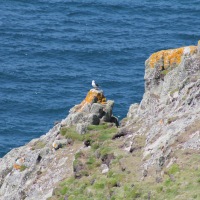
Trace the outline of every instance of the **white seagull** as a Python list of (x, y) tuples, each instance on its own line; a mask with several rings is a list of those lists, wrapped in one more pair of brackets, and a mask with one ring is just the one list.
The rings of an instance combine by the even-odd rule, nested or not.
[(96, 83), (93, 79), (92, 81), (92, 86), (96, 89), (100, 86), (97, 84)]

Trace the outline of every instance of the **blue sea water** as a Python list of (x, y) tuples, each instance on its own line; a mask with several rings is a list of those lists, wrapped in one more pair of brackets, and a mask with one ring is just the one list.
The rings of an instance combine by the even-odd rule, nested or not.
[(12, 148), (23, 145), (32, 139), (44, 134), (53, 126), (54, 122), (66, 117), (71, 107), (81, 102), (91, 87), (91, 79), (96, 80), (101, 86), (107, 98), (115, 101), (114, 114), (120, 118), (125, 117), (131, 103), (140, 102), (144, 92), (144, 63), (150, 54), (158, 50), (190, 45), (196, 45), (200, 37), (200, 0), (189, 1), (185, 0), (181, 1), (175, 0), (164, 1), (138, 0), (30, 0), (1, 0), (0, 5), (0, 158)]

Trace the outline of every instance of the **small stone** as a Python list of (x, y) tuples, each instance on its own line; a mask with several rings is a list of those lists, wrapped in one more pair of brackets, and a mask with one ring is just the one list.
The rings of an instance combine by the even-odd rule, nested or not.
[(55, 140), (52, 145), (55, 150), (59, 150), (58, 149), (63, 147), (64, 146), (68, 144), (68, 139), (64, 139), (60, 140)]
[(102, 174), (108, 173), (109, 169), (107, 165), (106, 164), (102, 164), (101, 166)]
[(173, 98), (178, 98), (179, 94), (179, 92), (177, 90), (175, 93), (174, 91)]
[(55, 120), (54, 125), (56, 125), (60, 123), (62, 122), (60, 121), (56, 121)]
[(52, 146), (55, 150), (59, 149), (59, 142), (58, 144), (55, 140), (52, 144)]
[(38, 176), (42, 174), (42, 172), (41, 171), (37, 171), (37, 174)]

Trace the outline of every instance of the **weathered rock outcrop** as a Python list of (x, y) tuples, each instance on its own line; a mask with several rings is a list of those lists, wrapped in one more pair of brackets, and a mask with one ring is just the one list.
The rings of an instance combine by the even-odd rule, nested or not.
[(92, 89), (88, 92), (88, 93), (86, 97), (79, 105), (75, 105), (74, 107), (70, 109), (70, 112), (68, 116), (65, 120), (62, 120), (61, 125), (64, 126), (72, 126), (72, 125), (76, 126), (76, 129), (78, 133), (82, 134), (86, 133), (88, 124), (89, 125), (99, 125), (100, 123), (107, 122), (114, 122), (118, 127), (118, 120), (114, 115), (113, 117), (112, 110), (114, 105), (114, 101), (110, 100), (106, 101), (106, 99), (104, 95), (102, 90)]
[(199, 150), (200, 148), (200, 96), (200, 57), (199, 46), (184, 47), (182, 48), (171, 50), (165, 50), (155, 53), (149, 57), (146, 62), (145, 81), (145, 92), (142, 100), (140, 104), (131, 104), (126, 120), (122, 123), (126, 125), (121, 129), (131, 133), (132, 139), (129, 138), (129, 151), (134, 145), (134, 137), (138, 135), (144, 135), (146, 138), (146, 142), (143, 151), (143, 160), (145, 160), (143, 167), (147, 170), (152, 168), (155, 170), (174, 163), (177, 159), (173, 155), (176, 150), (185, 148)]
[(102, 91), (91, 89), (82, 103), (73, 107), (70, 111), (68, 117), (55, 125), (47, 134), (42, 136), (38, 139), (34, 139), (26, 145), (16, 149), (14, 149), (2, 158), (0, 158), (0, 199), (3, 200), (23, 200), (21, 199), (33, 200), (37, 199), (44, 200), (51, 196), (56, 185), (62, 180), (73, 175), (73, 165), (74, 157), (77, 151), (84, 147), (84, 143), (72, 145), (73, 141), (69, 138), (67, 138), (61, 134), (61, 130), (64, 126), (65, 129), (75, 126), (78, 133), (83, 134), (87, 132), (88, 125), (97, 125), (104, 122), (111, 122), (115, 121), (117, 124), (117, 119), (112, 114), (112, 109), (115, 102), (110, 100), (107, 101)]
[[(190, 169), (194, 175), (199, 175), (200, 131), (200, 41), (198, 46), (193, 46), (160, 51), (151, 55), (146, 61), (145, 80), (145, 91), (142, 101), (138, 104), (131, 105), (126, 118), (121, 121), (121, 127), (118, 129), (112, 125), (118, 125), (118, 120), (112, 113), (114, 101), (107, 101), (102, 91), (94, 89), (90, 90), (82, 102), (71, 109), (69, 115), (46, 134), (38, 139), (33, 140), (25, 146), (13, 150), (0, 159), (0, 199), (5, 200), (32, 200), (39, 199), (44, 200), (51, 196), (51, 200), (69, 198), (75, 200), (77, 195), (82, 199), (152, 199), (163, 199), (163, 195), (168, 199), (189, 199), (191, 185), (194, 199), (200, 198), (199, 187), (199, 178), (190, 178)], [(177, 172), (187, 176), (187, 181), (181, 179), (179, 175), (174, 177)], [(189, 189), (187, 194), (183, 196), (181, 192)], [(73, 137), (78, 141), (73, 143)], [(90, 128), (90, 133), (85, 135)], [(176, 178), (179, 179), (176, 185)], [(73, 177), (72, 181), (68, 177)], [(59, 184), (64, 179), (66, 180)]]

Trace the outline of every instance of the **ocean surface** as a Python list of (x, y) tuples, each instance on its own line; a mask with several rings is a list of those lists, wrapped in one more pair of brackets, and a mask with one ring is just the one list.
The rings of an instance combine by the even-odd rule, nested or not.
[(181, 0), (158, 1), (144, 0), (38, 0), (1, 0), (0, 5), (0, 158), (13, 148), (23, 145), (32, 139), (40, 136), (53, 127), (54, 123), (66, 117), (70, 108), (83, 100), (91, 86), (91, 80), (96, 80), (101, 86), (107, 98), (115, 101), (114, 114), (121, 119), (126, 116), (130, 104), (141, 101), (144, 91), (144, 62), (155, 51), (189, 45), (196, 45), (200, 37), (200, 0)]

